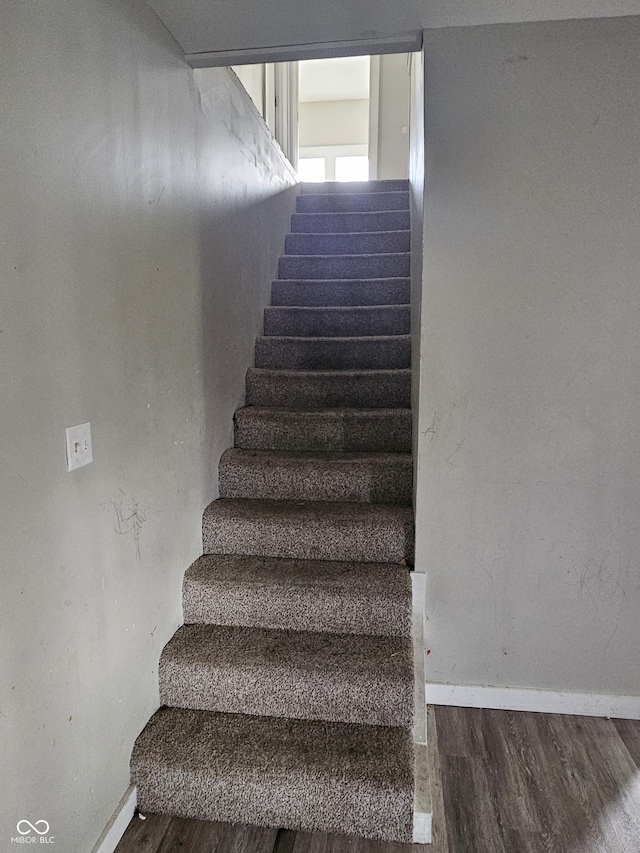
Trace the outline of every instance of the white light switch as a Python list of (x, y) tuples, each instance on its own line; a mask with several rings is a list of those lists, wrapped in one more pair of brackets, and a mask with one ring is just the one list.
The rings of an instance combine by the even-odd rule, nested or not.
[(66, 428), (67, 470), (71, 471), (88, 464), (93, 461), (92, 452), (91, 431), (89, 422), (77, 426)]

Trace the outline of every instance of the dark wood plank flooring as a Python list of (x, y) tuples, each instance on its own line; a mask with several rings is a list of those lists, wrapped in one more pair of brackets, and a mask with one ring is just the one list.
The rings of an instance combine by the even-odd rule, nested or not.
[(445, 707), (429, 708), (429, 758), (431, 766), (433, 809), (433, 845), (427, 846), (380, 843), (342, 836), (202, 822), (150, 815), (144, 820), (134, 817), (115, 853), (345, 853), (507, 853), (640, 853), (640, 722), (621, 720)]

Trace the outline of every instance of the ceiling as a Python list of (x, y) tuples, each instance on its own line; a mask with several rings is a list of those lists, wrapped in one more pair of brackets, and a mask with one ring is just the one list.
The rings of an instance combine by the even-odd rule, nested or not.
[[(640, 0), (454, 0), (347, 0), (326, 0), (322, 3), (304, 4), (297, 0), (233, 0), (147, 0), (193, 63), (193, 54), (212, 52), (229, 54), (217, 60), (215, 56), (200, 58), (201, 64), (235, 65), (241, 62), (256, 63), (300, 58), (311, 48), (324, 45), (345, 55), (362, 51), (349, 49), (354, 41), (365, 43), (368, 53), (384, 53), (393, 51), (372, 49), (371, 42), (402, 38), (404, 44), (394, 47), (394, 53), (418, 49), (422, 30), (429, 28), (542, 20), (587, 18), (638, 14)], [(289, 54), (276, 58), (269, 49), (287, 47)], [(242, 60), (242, 52), (251, 54)]]
[(369, 99), (369, 73), (370, 59), (367, 55), (350, 57), (299, 61), (299, 98), (300, 102), (307, 102)]

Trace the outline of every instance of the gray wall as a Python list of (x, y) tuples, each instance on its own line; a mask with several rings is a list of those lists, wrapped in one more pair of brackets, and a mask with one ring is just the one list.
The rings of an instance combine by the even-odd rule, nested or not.
[(428, 681), (640, 695), (640, 524), (640, 454), (637, 447), (640, 418), (640, 242), (637, 237), (640, 221), (640, 18), (496, 26), (429, 31), (425, 35), (427, 180), (419, 427), (418, 560), (427, 573)]
[(308, 45), (312, 43), (385, 38), (418, 34), (423, 28), (473, 25), (477, 24), (639, 14), (640, 10), (639, 0), (509, 0), (456, 0), (396, 0), (392, 3), (381, 0), (326, 0), (322, 3), (306, 4), (302, 15), (299, 0), (266, 0), (258, 5), (252, 0), (236, 0), (232, 3), (215, 0), (150, 0), (151, 4), (187, 53), (294, 45)]
[[(145, 3), (132, 0), (3, 1), (0, 46), (1, 153), (0, 262), (0, 438), (3, 452), (0, 515), (1, 630), (0, 689), (0, 849), (8, 851), (18, 820), (48, 820), (58, 851), (88, 853), (127, 787), (129, 755), (134, 738), (158, 704), (156, 665), (163, 645), (181, 621), (180, 586), (185, 567), (201, 552), (200, 517), (205, 503), (216, 496), (215, 468), (220, 452), (232, 443), (232, 413), (243, 401), (243, 380), (292, 205), (291, 176), (240, 86), (225, 69), (202, 72), (199, 89), (177, 46)], [(64, 428), (91, 421), (95, 463), (68, 475), (65, 469)], [(118, 511), (139, 521), (138, 555), (132, 518), (116, 532)]]

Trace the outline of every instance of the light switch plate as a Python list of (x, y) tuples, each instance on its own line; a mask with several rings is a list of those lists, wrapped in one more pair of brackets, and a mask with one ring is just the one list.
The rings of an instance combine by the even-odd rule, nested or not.
[(71, 471), (93, 462), (90, 423), (86, 423), (72, 427), (66, 429), (67, 469)]

